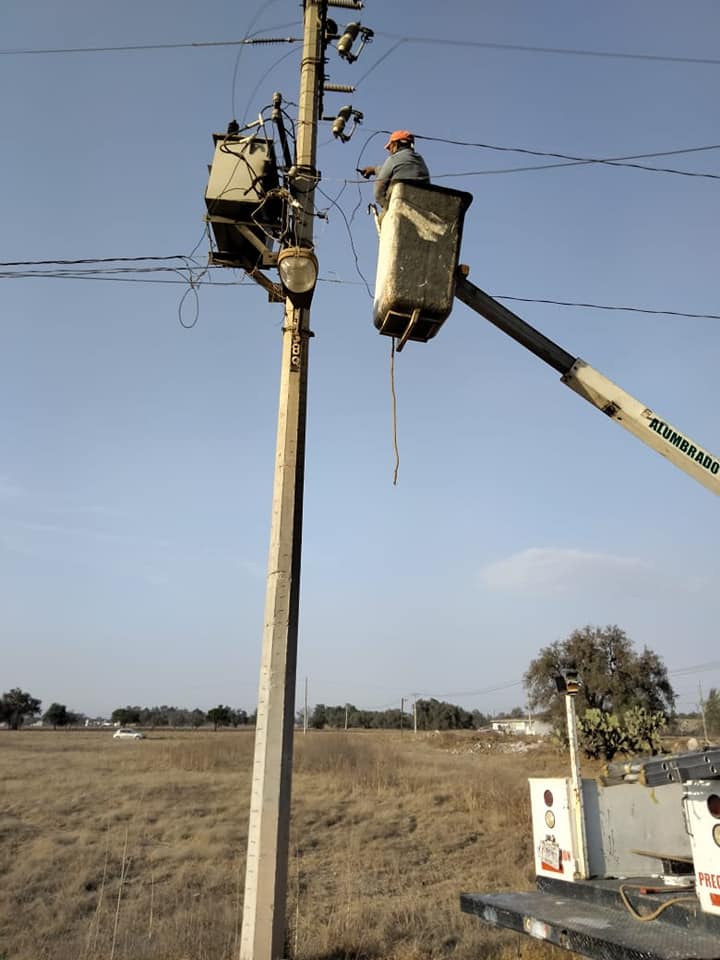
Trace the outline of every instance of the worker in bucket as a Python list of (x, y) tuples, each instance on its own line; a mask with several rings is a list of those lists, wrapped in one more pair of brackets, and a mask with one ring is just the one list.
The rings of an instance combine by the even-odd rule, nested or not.
[(397, 130), (391, 134), (384, 148), (391, 154), (380, 167), (366, 166), (358, 171), (366, 180), (375, 175), (374, 192), (374, 199), (382, 208), (386, 207), (388, 190), (391, 183), (397, 181), (417, 181), (427, 183), (431, 181), (425, 160), (414, 150), (414, 136), (408, 130)]

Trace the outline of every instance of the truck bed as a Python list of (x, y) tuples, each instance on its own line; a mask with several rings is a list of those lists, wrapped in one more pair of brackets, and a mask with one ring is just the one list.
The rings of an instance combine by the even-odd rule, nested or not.
[[(718, 960), (720, 956), (720, 918), (702, 913), (692, 890), (667, 887), (656, 893), (659, 883), (657, 877), (592, 880), (573, 883), (539, 877), (537, 890), (525, 892), (461, 894), (461, 910), (495, 927), (506, 928), (557, 945), (582, 956), (604, 960)], [(631, 910), (645, 918), (640, 920)]]

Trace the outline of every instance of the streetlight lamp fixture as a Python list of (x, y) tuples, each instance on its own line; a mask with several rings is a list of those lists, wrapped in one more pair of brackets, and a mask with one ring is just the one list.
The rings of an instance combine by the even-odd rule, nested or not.
[(573, 697), (578, 693), (580, 684), (578, 671), (573, 667), (567, 667), (561, 669), (560, 673), (554, 677), (556, 688), (559, 694), (565, 695)]
[(313, 296), (318, 277), (318, 260), (310, 247), (293, 246), (282, 250), (278, 255), (278, 269), (283, 292), (295, 307), (309, 307)]

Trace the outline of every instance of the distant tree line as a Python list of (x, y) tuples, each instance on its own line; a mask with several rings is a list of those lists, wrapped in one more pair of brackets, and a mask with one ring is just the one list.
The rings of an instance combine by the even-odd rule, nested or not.
[[(249, 713), (241, 708), (233, 708), (220, 704), (207, 711), (165, 705), (151, 707), (129, 706), (116, 708), (111, 715), (111, 720), (114, 724), (153, 727), (185, 727), (198, 728), (211, 723), (216, 731), (220, 727), (236, 727), (254, 725), (256, 721), (256, 712)], [(65, 704), (54, 702), (42, 713), (41, 700), (18, 688), (13, 688), (0, 696), (0, 724), (6, 724), (11, 730), (19, 730), (23, 725), (40, 716), (43, 724), (57, 729), (86, 724), (86, 715), (70, 710)]]
[[(256, 711), (250, 713), (244, 709), (220, 704), (206, 711), (169, 705), (151, 706), (129, 705), (115, 708), (110, 716), (112, 723), (123, 726), (199, 728), (212, 723), (213, 728), (254, 726), (256, 722)], [(309, 726), (314, 729), (398, 729), (414, 725), (413, 705), (409, 700), (406, 709), (364, 710), (350, 704), (332, 706), (323, 704), (316, 704), (308, 717)], [(71, 711), (65, 704), (53, 702), (43, 714), (40, 700), (19, 688), (14, 688), (0, 697), (0, 723), (6, 723), (12, 730), (18, 730), (26, 723), (40, 716), (44, 724), (57, 729), (85, 724), (86, 718), (84, 714)], [(432, 698), (416, 700), (414, 705), (418, 729), (423, 731), (477, 729), (489, 724), (491, 717), (478, 710), (469, 711), (455, 704)], [(515, 707), (510, 716), (523, 716), (523, 710)], [(301, 710), (297, 716), (298, 725), (303, 725), (304, 717)]]
[[(395, 729), (406, 728), (414, 725), (413, 706), (409, 701), (406, 712), (396, 708), (381, 710), (362, 710), (350, 703), (332, 706), (320, 703), (314, 706), (308, 717), (308, 726), (314, 729)], [(489, 717), (478, 710), (468, 711), (457, 705), (432, 698), (416, 700), (414, 707), (418, 730), (447, 730), (476, 729), (489, 723)], [(299, 711), (297, 717), (297, 725), (304, 724), (304, 711)]]
[[(0, 723), (6, 723), (11, 730), (18, 730), (27, 722), (33, 719), (41, 714), (41, 700), (34, 697), (29, 693), (19, 688), (14, 688), (2, 694), (0, 698)], [(52, 703), (42, 716), (43, 723), (51, 725), (55, 728), (76, 725), (84, 720), (84, 715), (69, 710), (64, 704)]]
[(121, 725), (137, 725), (147, 727), (182, 727), (199, 728), (209, 723), (213, 724), (215, 731), (220, 727), (237, 727), (255, 724), (256, 712), (250, 714), (242, 708), (233, 708), (220, 704), (205, 712), (198, 708), (190, 709), (166, 705), (150, 707), (130, 706), (116, 708), (111, 715), (111, 721)]
[[(565, 735), (565, 698), (555, 681), (573, 670), (579, 682), (575, 699), (581, 745), (589, 755), (610, 757), (619, 752), (654, 751), (661, 749), (660, 734), (679, 719), (675, 713), (676, 696), (662, 658), (647, 647), (638, 652), (624, 630), (614, 624), (603, 627), (588, 625), (541, 649), (529, 665), (523, 679), (532, 713), (551, 723), (561, 741)], [(413, 704), (409, 699), (404, 709), (364, 710), (349, 702), (342, 705), (315, 704), (307, 718), (312, 729), (397, 729), (416, 725), (422, 731), (479, 729), (489, 725), (492, 716), (435, 698), (420, 698)], [(114, 724), (156, 727), (240, 727), (256, 724), (256, 714), (220, 704), (207, 711), (165, 705), (150, 707), (130, 706), (118, 707), (111, 713)], [(15, 730), (41, 714), (40, 700), (15, 687), (0, 696), (0, 722)], [(720, 690), (712, 687), (700, 707), (704, 738), (720, 737)], [(84, 716), (69, 710), (63, 703), (52, 703), (42, 716), (43, 722), (58, 729), (84, 722)], [(516, 706), (508, 716), (523, 717), (526, 711)], [(299, 726), (305, 721), (302, 710), (295, 717)]]

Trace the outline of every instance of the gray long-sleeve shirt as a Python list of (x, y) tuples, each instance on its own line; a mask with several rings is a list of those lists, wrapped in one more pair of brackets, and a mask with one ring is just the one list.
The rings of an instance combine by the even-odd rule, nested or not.
[(387, 191), (391, 182), (398, 181), (419, 181), (429, 183), (430, 179), (428, 169), (423, 158), (411, 148), (401, 148), (388, 157), (378, 171), (374, 185), (374, 200), (381, 205), (385, 205)]

